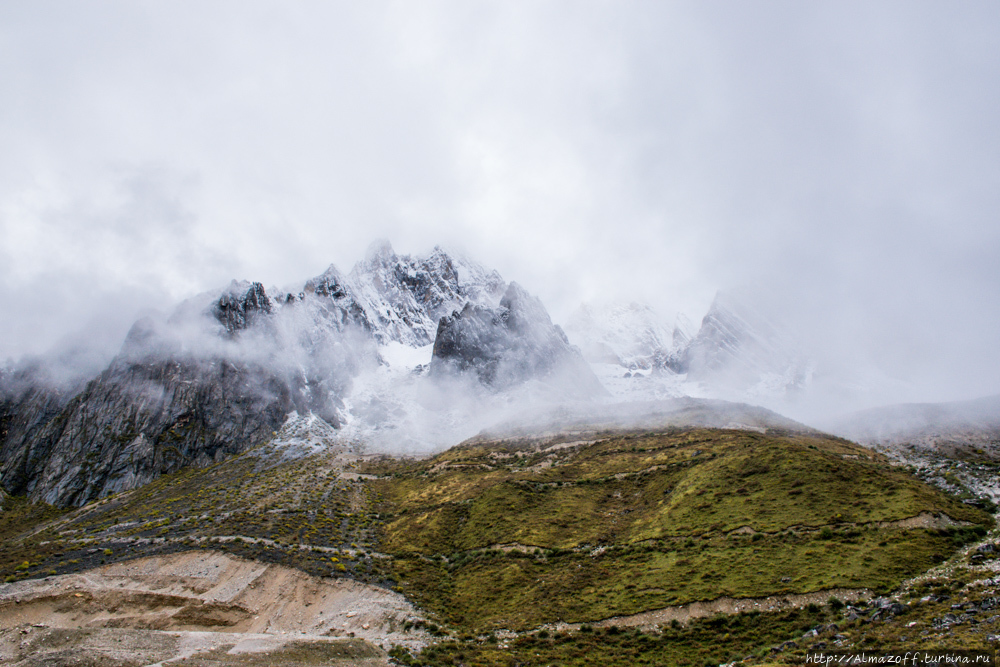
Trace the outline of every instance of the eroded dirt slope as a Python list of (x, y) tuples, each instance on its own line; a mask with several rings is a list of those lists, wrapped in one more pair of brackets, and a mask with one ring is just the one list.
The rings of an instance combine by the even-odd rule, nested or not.
[[(383, 661), (385, 654), (378, 648), (401, 644), (415, 648), (424, 643), (425, 635), (410, 626), (423, 618), (399, 593), (345, 579), (320, 579), (286, 567), (245, 560), (214, 551), (198, 550), (113, 564), (81, 573), (0, 585), (0, 661), (32, 666), (42, 656), (49, 656), (41, 664), (145, 665), (180, 658), (214, 664), (255, 664), (256, 657), (269, 656), (281, 664), (282, 656), (300, 655), (287, 664), (301, 664), (301, 655), (308, 654), (324, 665), (342, 653), (344, 658)], [(359, 638), (349, 646), (334, 640)], [(369, 654), (357, 646), (370, 645)]]

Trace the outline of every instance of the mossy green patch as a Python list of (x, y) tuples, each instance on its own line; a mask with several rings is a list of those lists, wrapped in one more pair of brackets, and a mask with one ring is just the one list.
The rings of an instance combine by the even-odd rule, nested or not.
[(395, 556), (394, 567), (403, 590), (455, 625), (476, 629), (533, 627), (550, 621), (590, 621), (723, 596), (744, 598), (845, 588), (885, 590), (943, 560), (957, 546), (953, 534), (913, 525), (912, 517), (943, 515), (978, 526), (992, 526), (992, 518), (920, 482), (873, 453), (837, 438), (698, 429), (684, 432), (625, 437), (550, 449), (483, 444), (460, 448), (373, 482), (383, 498), (387, 516), (381, 548)]
[(759, 539), (719, 536), (686, 544), (679, 540), (606, 549), (603, 553), (563, 551), (552, 554), (527, 554), (517, 551), (486, 550), (445, 561), (425, 558), (400, 558), (394, 563), (404, 592), (442, 613), (452, 623), (482, 631), (497, 628), (527, 629), (552, 621), (588, 622), (724, 596), (742, 598), (813, 592), (836, 588), (868, 588), (885, 593), (904, 578), (935, 565), (954, 548), (949, 534), (917, 529), (880, 528), (861, 531), (856, 535), (837, 533), (829, 540), (815, 534), (785, 534)]

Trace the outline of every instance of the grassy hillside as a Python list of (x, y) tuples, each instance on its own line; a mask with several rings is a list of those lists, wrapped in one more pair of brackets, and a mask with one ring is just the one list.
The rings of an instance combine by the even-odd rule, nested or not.
[[(885, 592), (951, 556), (959, 546), (992, 526), (992, 517), (932, 488), (870, 451), (828, 436), (730, 430), (690, 429), (603, 437), (593, 441), (523, 440), (471, 443), (426, 460), (363, 459), (334, 451), (283, 463), (279, 452), (258, 451), (205, 469), (180, 471), (139, 489), (66, 513), (8, 498), (0, 518), (0, 577), (12, 580), (78, 571), (106, 562), (187, 549), (212, 548), (295, 567), (320, 576), (349, 577), (401, 590), (461, 638), (503, 629), (522, 631), (557, 622), (585, 624), (696, 601), (811, 593), (862, 588)], [(707, 643), (691, 655), (728, 655), (788, 633), (784, 615), (728, 622), (732, 638), (723, 654)], [(631, 650), (663, 651), (644, 637), (604, 633), (599, 641)], [(554, 641), (560, 655), (588, 648), (598, 636), (576, 633)], [(708, 620), (666, 630), (676, 644), (712, 631)], [(828, 610), (801, 615), (784, 611), (792, 625), (820, 622)], [(449, 660), (472, 645), (460, 643), (437, 651)], [(524, 653), (542, 652), (550, 643), (525, 642)]]
[(188, 469), (163, 477), (139, 489), (119, 494), (69, 512), (29, 504), (18, 498), (9, 498), (0, 514), (0, 578), (8, 581), (84, 570), (106, 562), (195, 548), (215, 548), (246, 557), (289, 565), (319, 576), (347, 576), (366, 582), (388, 585), (390, 573), (386, 560), (373, 554), (375, 532), (380, 519), (372, 510), (375, 493), (352, 469), (353, 463), (336, 453), (281, 463), (280, 452), (257, 451), (204, 469)]
[[(843, 588), (887, 589), (945, 559), (958, 544), (992, 525), (992, 517), (948, 497), (893, 468), (874, 453), (833, 437), (796, 435), (766, 435), (749, 431), (697, 429), (688, 431), (616, 437), (589, 443), (547, 445), (535, 442), (482, 443), (454, 449), (430, 460), (405, 465), (389, 461), (367, 467), (381, 476), (371, 485), (383, 499), (378, 508), (386, 518), (380, 549), (394, 556), (393, 567), (403, 591), (457, 626), (483, 631), (495, 628), (525, 629), (551, 621), (586, 622), (722, 596), (742, 598)], [(944, 515), (967, 526), (943, 528), (947, 520)]]

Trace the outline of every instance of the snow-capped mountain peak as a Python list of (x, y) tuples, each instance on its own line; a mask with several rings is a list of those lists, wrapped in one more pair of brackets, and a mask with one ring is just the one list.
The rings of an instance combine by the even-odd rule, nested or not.
[[(737, 300), (719, 294), (697, 332), (686, 317), (669, 324), (647, 305), (629, 302), (580, 308), (564, 330), (554, 324), (542, 302), (516, 283), (507, 284), (498, 273), (438, 246), (426, 255), (398, 255), (388, 242), (379, 242), (346, 274), (334, 265), (290, 291), (266, 290), (260, 282), (242, 281), (186, 300), (168, 319), (137, 322), (114, 362), (88, 384), (86, 402), (46, 393), (42, 412), (26, 407), (33, 420), (60, 425), (50, 440), (38, 441), (31, 419), (10, 431), (5, 440), (16, 455), (0, 465), (0, 478), (10, 490), (61, 504), (81, 504), (193, 463), (204, 464), (267, 442), (293, 443), (281, 452), (306, 452), (335, 440), (383, 450), (424, 452), (456, 443), (493, 423), (541, 406), (691, 396), (736, 397), (758, 401), (800, 385), (804, 376), (796, 348), (779, 328)], [(20, 407), (24, 392), (0, 378), (0, 398)], [(46, 452), (27, 467), (18, 464), (36, 450)], [(93, 452), (99, 452), (99, 465), (89, 464)]]
[(786, 329), (766, 316), (747, 301), (725, 292), (718, 292), (698, 332), (685, 349), (681, 359), (681, 370), (688, 372), (688, 378), (712, 387), (714, 392), (721, 397), (738, 397), (744, 400), (769, 403), (785, 401), (810, 381), (814, 363), (804, 356)]
[(675, 317), (675, 322), (671, 338), (673, 350), (683, 350), (697, 334), (698, 328), (690, 318), (683, 313), (678, 313)]
[(571, 316), (566, 328), (572, 340), (580, 346), (589, 360), (600, 363), (612, 362), (632, 370), (639, 368), (648, 370), (654, 366), (658, 355), (669, 354), (673, 349), (671, 329), (649, 305), (634, 302), (599, 305), (584, 304)]
[(366, 258), (353, 267), (346, 282), (354, 298), (365, 314), (365, 319), (379, 345), (394, 341), (414, 347), (420, 347), (432, 343), (440, 318), (460, 310), (469, 302), (491, 307), (497, 291), (506, 286), (500, 276), (466, 260), (457, 262), (439, 247), (426, 257), (396, 254), (387, 240), (372, 245)]

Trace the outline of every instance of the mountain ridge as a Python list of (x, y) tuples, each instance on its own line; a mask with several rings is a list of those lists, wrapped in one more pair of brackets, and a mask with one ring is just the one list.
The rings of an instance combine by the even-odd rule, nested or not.
[(333, 266), (288, 290), (266, 289), (262, 282), (245, 280), (185, 300), (166, 317), (143, 317), (132, 326), (117, 356), (104, 369), (69, 388), (48, 387), (42, 374), (12, 371), (0, 375), (0, 485), (9, 492), (60, 504), (80, 504), (190, 464), (203, 465), (268, 442), (294, 414), (321, 420), (347, 445), (370, 450), (423, 453), (440, 450), (522, 415), (563, 406), (613, 417), (616, 409), (601, 406), (695, 397), (775, 405), (808, 387), (812, 366), (784, 330), (729, 294), (718, 293), (698, 329), (681, 314), (668, 327), (648, 305), (618, 303), (607, 309), (582, 307), (564, 329), (554, 323), (541, 301), (498, 273), (437, 246), (427, 255), (397, 254), (387, 241), (379, 241), (348, 272)]
[[(601, 387), (580, 356), (550, 319), (542, 304), (518, 287), (509, 287), (499, 275), (465, 259), (453, 258), (437, 246), (427, 257), (398, 256), (385, 241), (377, 244), (346, 276), (334, 266), (305, 282), (300, 292), (269, 295), (261, 282), (233, 281), (227, 288), (187, 300), (163, 321), (145, 317), (134, 324), (117, 355), (106, 369), (69, 393), (52, 390), (23, 373), (5, 373), (0, 380), (0, 403), (3, 439), (0, 443), (0, 484), (9, 491), (59, 505), (77, 505), (140, 484), (185, 465), (203, 465), (260, 445), (275, 435), (290, 413), (314, 415), (336, 429), (349, 421), (362, 430), (373, 404), (394, 396), (372, 396), (364, 413), (352, 414), (352, 387), (361, 376), (390, 364), (387, 345), (416, 349), (432, 344), (441, 331), (441, 323), (471, 307), (497, 312), (504, 325), (490, 332), (490, 360), (465, 353), (463, 345), (451, 345), (451, 358), (464, 358), (464, 363), (446, 370), (440, 349), (437, 363), (411, 370), (431, 383), (427, 368), (435, 366), (438, 385), (452, 375), (477, 379), (483, 397), (528, 383), (555, 384), (558, 364), (573, 366), (577, 384)], [(496, 367), (504, 367), (504, 382), (493, 383)]]

